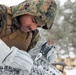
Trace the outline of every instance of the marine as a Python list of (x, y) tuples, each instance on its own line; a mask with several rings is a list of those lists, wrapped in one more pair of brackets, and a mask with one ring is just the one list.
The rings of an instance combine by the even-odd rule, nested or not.
[(27, 51), (35, 46), (37, 42), (40, 38), (38, 32), (39, 32), (38, 29), (36, 29), (26, 33), (20, 30), (21, 26), (21, 24), (19, 22), (18, 18), (23, 15), (28, 14), (32, 15), (32, 17), (33, 15), (35, 19), (39, 25), (38, 27), (42, 27), (44, 29), (51, 29), (51, 28), (53, 24), (53, 23), (56, 13), (57, 6), (55, 1), (53, 0), (27, 0), (19, 4), (14, 6), (8, 7), (4, 5), (0, 5), (0, 38), (10, 47), (14, 46), (22, 50)]

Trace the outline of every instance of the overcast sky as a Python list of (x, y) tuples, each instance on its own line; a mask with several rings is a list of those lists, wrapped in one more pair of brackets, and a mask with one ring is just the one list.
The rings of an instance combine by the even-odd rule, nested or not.
[(6, 4), (4, 5), (10, 6), (18, 4), (21, 2), (25, 1), (23, 0), (0, 0), (0, 4)]

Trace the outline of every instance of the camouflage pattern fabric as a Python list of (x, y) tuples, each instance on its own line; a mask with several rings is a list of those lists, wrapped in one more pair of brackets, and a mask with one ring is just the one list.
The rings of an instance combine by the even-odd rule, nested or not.
[(45, 29), (50, 29), (52, 25), (56, 14), (56, 10), (57, 6), (55, 1), (53, 0), (27, 0), (23, 2), (18, 5), (10, 7), (12, 8), (12, 12), (13, 18), (14, 19), (19, 16), (21, 15), (28, 14), (35, 16), (37, 20), (39, 23), (40, 24), (41, 22), (41, 25), (39, 26), (41, 26)]
[(10, 67), (12, 66), (3, 65), (5, 66), (0, 66), (0, 75), (20, 75), (20, 73), (21, 69)]
[[(17, 20), (17, 17), (21, 15), (28, 14), (33, 15), (36, 19), (42, 28), (43, 27), (45, 29), (50, 29), (53, 23), (55, 17), (56, 11), (56, 6), (57, 8), (55, 1), (53, 0), (27, 0), (15, 6), (10, 7), (12, 12), (12, 19), (13, 17), (12, 22), (12, 26), (11, 24), (12, 28), (11, 26), (11, 32), (15, 31), (13, 30), (15, 29), (19, 29), (20, 27), (21, 26)], [(33, 45), (34, 44), (35, 45), (39, 38), (38, 33), (39, 32), (35, 33), (37, 34), (33, 33), (34, 38), (32, 38), (31, 44)], [(3, 9), (4, 10), (6, 9), (0, 8), (0, 13), (2, 13), (1, 9), (2, 10)], [(2, 18), (3, 19), (1, 15), (0, 17), (0, 23)], [(6, 18), (3, 14), (4, 20)], [(30, 47), (32, 46), (30, 46), (29, 50), (31, 48), (35, 46)], [(6, 22), (6, 20), (5, 23), (3, 21), (4, 24), (1, 25), (4, 25)], [(2, 29), (1, 32), (3, 30), (4, 32), (5, 30)], [(5, 34), (7, 35), (6, 32)], [(6, 13), (5, 11), (4, 13)], [(6, 29), (4, 27), (3, 28)]]
[[(0, 4), (0, 37), (3, 41), (5, 41), (6, 44), (7, 44), (7, 42), (10, 42), (8, 44), (9, 47), (11, 45), (12, 46), (12, 43), (14, 43), (14, 41), (13, 42), (11, 42), (11, 40), (9, 38), (10, 35), (13, 37), (12, 34), (15, 31), (16, 32), (16, 29), (19, 29), (20, 28), (20, 25), (17, 20), (16, 18), (14, 20), (10, 20), (13, 21), (13, 24), (12, 24), (12, 22), (11, 22), (11, 24), (9, 25), (10, 28), (9, 28), (9, 30), (7, 29), (7, 23), (8, 23), (7, 21), (9, 21), (7, 17), (9, 17), (9, 15), (12, 16), (12, 15), (10, 15), (9, 13), (7, 13), (7, 6), (3, 5)], [(27, 43), (24, 42), (24, 43), (27, 46), (28, 50), (27, 49), (23, 49), (28, 51), (30, 48), (34, 47), (36, 45), (37, 41), (40, 39), (40, 36), (39, 37), (38, 30), (32, 31), (32, 34), (33, 36), (31, 36), (31, 38), (29, 38), (29, 40), (28, 40), (31, 44), (29, 44), (27, 45)], [(15, 38), (12, 38), (14, 40), (16, 39), (16, 37)], [(18, 39), (22, 37), (20, 34), (20, 37)], [(20, 42), (17, 40), (15, 42)], [(20, 43), (18, 43), (17, 45), (20, 45)], [(12, 28), (13, 25), (15, 26)], [(9, 14), (9, 15), (6, 14)], [(14, 36), (15, 36), (15, 33)], [(22, 40), (23, 40), (23, 37)], [(11, 19), (12, 19), (12, 18)], [(14, 28), (15, 27), (15, 28)], [(29, 34), (28, 34), (29, 35)], [(26, 40), (25, 40), (26, 41)], [(30, 41), (31, 40), (31, 41)], [(14, 44), (15, 45), (15, 44)], [(22, 45), (21, 45), (22, 46)], [(20, 47), (20, 46), (19, 46)], [(23, 47), (22, 48), (23, 48)]]
[(6, 18), (6, 9), (4, 5), (0, 5), (0, 32), (1, 32), (5, 22)]

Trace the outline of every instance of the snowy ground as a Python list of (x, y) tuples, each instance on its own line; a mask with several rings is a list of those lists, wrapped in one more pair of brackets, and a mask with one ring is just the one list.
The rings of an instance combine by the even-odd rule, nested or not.
[(66, 75), (76, 75), (76, 69), (73, 69), (69, 70), (64, 70), (66, 71)]

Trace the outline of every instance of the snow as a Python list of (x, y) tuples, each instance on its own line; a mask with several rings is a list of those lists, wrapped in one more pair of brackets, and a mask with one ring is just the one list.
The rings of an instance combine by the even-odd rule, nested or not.
[(71, 69), (69, 70), (65, 70), (66, 74), (67, 75), (76, 75), (76, 69)]

